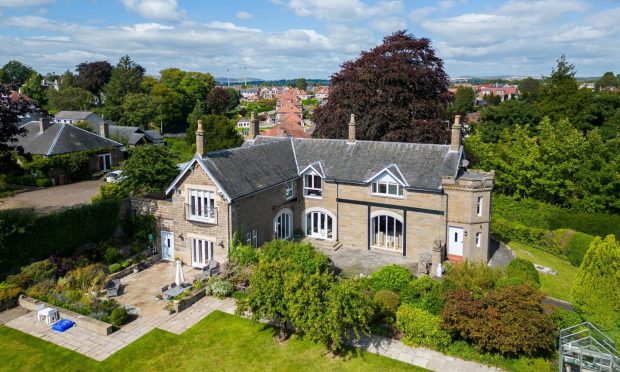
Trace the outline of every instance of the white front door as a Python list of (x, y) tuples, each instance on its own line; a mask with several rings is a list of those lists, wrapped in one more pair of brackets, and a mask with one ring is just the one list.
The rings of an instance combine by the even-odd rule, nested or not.
[(174, 255), (174, 236), (172, 232), (165, 231), (161, 231), (161, 251), (162, 259), (167, 260), (172, 260)]
[(448, 254), (449, 258), (457, 259), (463, 256), (463, 228), (457, 227), (449, 227), (448, 236)]
[(192, 266), (197, 267), (202, 267), (206, 266), (209, 260), (213, 259), (213, 242), (206, 240), (192, 238)]

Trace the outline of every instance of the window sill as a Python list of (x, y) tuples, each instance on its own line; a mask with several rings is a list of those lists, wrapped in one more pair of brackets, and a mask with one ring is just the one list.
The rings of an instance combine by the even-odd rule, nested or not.
[(385, 194), (381, 194), (371, 193), (371, 196), (376, 197), (380, 197), (394, 199), (403, 200), (405, 199), (404, 196), (389, 195)]
[(322, 196), (308, 195), (303, 196), (306, 198), (315, 199), (322, 199)]
[(207, 224), (217, 224), (215, 219), (209, 219), (193, 218), (189, 218), (189, 216), (186, 220), (190, 222), (193, 222)]

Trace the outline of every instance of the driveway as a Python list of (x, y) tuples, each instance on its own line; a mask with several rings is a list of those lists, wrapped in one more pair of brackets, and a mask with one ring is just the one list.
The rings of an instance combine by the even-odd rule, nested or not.
[(86, 181), (31, 191), (20, 193), (14, 196), (0, 199), (0, 210), (19, 208), (34, 208), (39, 212), (49, 212), (73, 206), (90, 203), (92, 197), (97, 194), (99, 187), (105, 183), (101, 180)]

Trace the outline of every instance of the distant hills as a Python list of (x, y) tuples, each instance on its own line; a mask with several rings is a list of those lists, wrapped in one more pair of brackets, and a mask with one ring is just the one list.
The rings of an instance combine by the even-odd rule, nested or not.
[[(247, 77), (247, 85), (259, 85), (263, 84), (277, 86), (294, 85), (297, 79), (266, 80), (258, 78), (253, 78)], [(329, 80), (325, 79), (312, 79), (306, 78), (308, 85), (328, 85)], [(236, 78), (230, 77), (230, 84), (233, 85), (244, 84), (244, 78)], [(215, 80), (218, 85), (226, 85), (228, 82), (228, 77), (216, 77)]]

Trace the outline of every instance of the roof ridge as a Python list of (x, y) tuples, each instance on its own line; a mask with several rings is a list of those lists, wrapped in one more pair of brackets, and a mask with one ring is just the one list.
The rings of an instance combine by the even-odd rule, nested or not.
[(70, 124), (63, 123), (63, 129), (65, 125), (69, 125), (73, 128), (84, 132), (88, 134), (89, 135), (93, 135), (102, 138), (102, 139), (110, 141), (122, 146), (123, 146), (123, 144), (114, 140), (107, 138), (95, 133), (81, 128), (74, 125)]
[[(407, 142), (385, 141), (360, 140), (359, 140), (356, 140), (356, 142), (365, 143), (370, 143), (393, 144), (411, 145), (428, 146), (446, 146), (449, 148), (450, 144), (433, 144), (423, 143)], [(327, 141), (348, 142), (348, 139), (325, 138), (318, 138), (312, 137), (314, 138), (294, 138), (294, 140), (308, 140)]]
[(47, 156), (51, 155), (52, 151), (52, 150), (56, 145), (60, 137), (60, 135), (64, 129), (66, 124), (62, 123), (64, 124), (61, 124), (61, 128), (59, 129), (57, 134), (48, 150), (46, 154)]
[(203, 161), (206, 157), (208, 159), (207, 155), (223, 152), (230, 151), (234, 151), (244, 149), (248, 149), (268, 145), (274, 142), (278, 141), (283, 142), (284, 139), (287, 139), (284, 137), (279, 137), (261, 136), (257, 136), (257, 138), (259, 137), (268, 138), (272, 138), (276, 140), (276, 141), (272, 141), (264, 142), (256, 144), (252, 144), (251, 146), (240, 146), (233, 148), (224, 149), (216, 150), (209, 152), (202, 157)]

